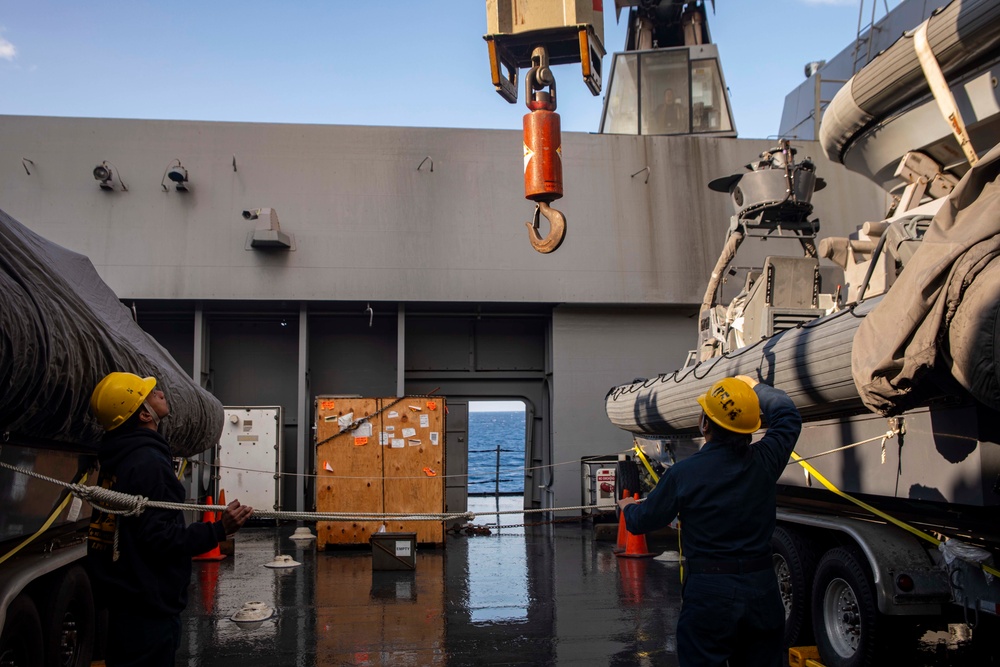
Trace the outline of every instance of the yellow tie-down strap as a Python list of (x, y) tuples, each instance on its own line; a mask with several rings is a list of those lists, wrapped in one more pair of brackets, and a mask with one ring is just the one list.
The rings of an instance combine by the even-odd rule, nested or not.
[[(72, 493), (67, 493), (61, 502), (37, 531), (7, 553), (0, 557), (0, 565), (13, 556), (26, 546), (32, 542), (52, 526), (54, 522), (61, 514), (68, 504), (72, 501), (74, 497)], [(84, 472), (75, 484), (85, 484), (88, 476), (88, 472)]]
[(659, 477), (654, 471), (648, 459), (642, 451), (640, 447), (636, 444), (633, 449), (637, 456), (653, 479), (654, 484), (658, 483)]
[[(823, 476), (812, 466), (793, 451), (790, 457), (806, 470), (827, 489), (837, 495), (853, 503), (879, 517), (909, 532), (919, 538), (939, 546), (941, 541), (926, 533), (859, 500), (840, 490)], [(993, 576), (1000, 576), (1000, 571), (987, 565), (979, 563), (974, 563)]]

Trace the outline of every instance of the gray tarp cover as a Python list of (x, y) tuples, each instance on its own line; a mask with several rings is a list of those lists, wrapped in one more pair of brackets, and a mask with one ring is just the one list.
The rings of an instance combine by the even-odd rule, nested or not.
[(170, 355), (132, 320), (131, 313), (101, 279), (88, 258), (46, 241), (0, 210), (0, 431), (35, 439), (65, 443), (78, 449), (95, 449), (104, 432), (88, 410), (92, 389), (110, 371), (127, 371), (156, 377), (170, 404), (172, 414), (161, 423), (161, 430), (178, 456), (190, 456), (216, 444), (223, 425), (223, 408), (216, 398), (192, 382)]
[[(941, 387), (922, 380), (948, 373), (947, 329), (968, 287), (1000, 253), (1000, 148), (999, 144), (965, 175), (929, 227), (921, 244), (879, 306), (862, 322), (854, 339), (852, 354), (853, 377), (862, 399), (869, 408), (886, 415), (897, 414), (940, 394)], [(984, 363), (995, 364), (993, 344), (996, 334), (994, 321), (984, 320), (981, 331), (966, 338), (983, 342)], [(976, 398), (987, 405), (996, 407), (1000, 401), (995, 379), (971, 389)], [(993, 365), (982, 377), (997, 376)]]

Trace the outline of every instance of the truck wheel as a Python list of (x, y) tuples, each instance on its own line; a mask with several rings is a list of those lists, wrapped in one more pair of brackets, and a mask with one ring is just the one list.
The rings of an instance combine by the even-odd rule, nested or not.
[(817, 565), (812, 595), (813, 628), (822, 663), (827, 667), (866, 667), (874, 664), (880, 651), (879, 642), (885, 644), (889, 637), (879, 639), (880, 623), (873, 584), (866, 568), (852, 552), (844, 548), (835, 548), (826, 553)]
[(91, 663), (95, 634), (95, 612), (90, 579), (80, 566), (70, 568), (50, 583), (48, 600), (43, 609), (44, 636), (47, 637), (45, 663), (46, 667), (88, 667)]
[(43, 663), (43, 641), (41, 625), (37, 609), (31, 599), (22, 594), (15, 598), (8, 608), (4, 625), (0, 638), (0, 665), (14, 665), (18, 667), (41, 667)]
[(812, 548), (796, 531), (777, 526), (772, 537), (773, 561), (782, 600), (785, 610), (785, 623), (784, 646), (788, 648), (798, 646), (812, 645), (812, 632), (810, 596), (816, 565), (816, 557)]
[(625, 460), (619, 460), (616, 465), (615, 487), (616, 511), (616, 519), (620, 516), (620, 509), (617, 504), (617, 500), (622, 499), (623, 491), (627, 489), (630, 495), (641, 493), (638, 467), (634, 461), (627, 459)]

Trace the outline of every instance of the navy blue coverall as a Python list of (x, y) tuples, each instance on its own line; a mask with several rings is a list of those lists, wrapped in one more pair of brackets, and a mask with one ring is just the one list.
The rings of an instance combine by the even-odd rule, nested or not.
[(784, 611), (772, 563), (771, 537), (775, 527), (776, 483), (787, 463), (801, 430), (801, 417), (789, 397), (780, 390), (758, 383), (755, 388), (767, 432), (759, 441), (748, 446), (726, 442), (709, 442), (697, 453), (669, 468), (644, 503), (628, 505), (623, 510), (628, 530), (636, 535), (665, 527), (679, 516), (683, 522), (682, 547), (688, 565), (682, 593), (683, 603), (677, 627), (678, 654), (681, 667), (710, 667), (725, 666), (780, 666), (784, 625)]

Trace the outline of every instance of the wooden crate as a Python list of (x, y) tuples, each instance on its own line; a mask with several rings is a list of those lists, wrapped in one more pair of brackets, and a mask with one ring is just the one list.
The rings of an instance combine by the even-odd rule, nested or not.
[[(316, 508), (321, 512), (441, 513), (445, 505), (444, 462), (445, 402), (441, 397), (365, 398), (320, 396), (316, 400), (316, 468)], [(322, 549), (329, 545), (367, 545), (369, 537), (382, 526), (378, 521), (337, 521), (317, 523), (317, 548)], [(418, 544), (444, 544), (444, 524), (438, 521), (395, 521), (386, 521), (387, 532), (416, 532)]]

